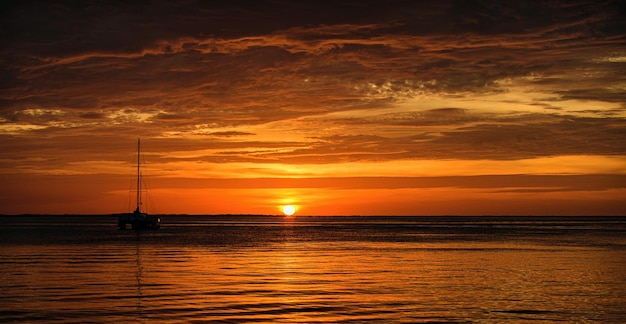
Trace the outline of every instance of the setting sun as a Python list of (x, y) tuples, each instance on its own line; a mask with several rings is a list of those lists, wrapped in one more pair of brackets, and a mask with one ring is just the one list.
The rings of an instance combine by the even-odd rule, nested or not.
[(284, 215), (289, 216), (293, 215), (295, 213), (296, 209), (293, 205), (287, 205), (282, 207), (282, 212), (283, 210)]

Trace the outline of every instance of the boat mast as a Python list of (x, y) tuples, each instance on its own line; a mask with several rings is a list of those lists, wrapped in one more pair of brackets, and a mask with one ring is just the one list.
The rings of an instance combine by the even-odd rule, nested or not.
[(138, 138), (137, 147), (137, 191), (136, 204), (137, 204), (136, 208), (136, 212), (140, 214), (140, 208), (142, 203), (141, 200), (141, 181), (140, 162), (140, 158), (141, 160), (140, 153), (140, 138)]

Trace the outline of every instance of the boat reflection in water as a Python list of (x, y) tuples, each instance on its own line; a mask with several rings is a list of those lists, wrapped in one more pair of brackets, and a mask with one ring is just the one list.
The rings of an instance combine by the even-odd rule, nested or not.
[(141, 150), (140, 139), (137, 140), (137, 172), (136, 195), (136, 207), (133, 213), (127, 213), (119, 215), (118, 220), (118, 227), (121, 229), (126, 229), (126, 225), (130, 224), (132, 229), (136, 230), (139, 229), (158, 229), (160, 226), (160, 218), (155, 216), (150, 216), (145, 212), (141, 212), (142, 200), (142, 185), (141, 162), (140, 154)]

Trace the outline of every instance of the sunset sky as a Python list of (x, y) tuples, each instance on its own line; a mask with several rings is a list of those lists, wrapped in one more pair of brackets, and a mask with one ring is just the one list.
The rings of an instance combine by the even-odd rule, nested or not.
[(137, 138), (142, 140), (150, 198), (147, 212), (203, 214), (280, 214), (279, 206), (296, 205), (296, 215), (626, 215), (626, 6), (623, 1), (365, 1), (130, 1), (7, 1), (0, 6), (0, 214), (43, 213), (115, 213), (128, 211)]

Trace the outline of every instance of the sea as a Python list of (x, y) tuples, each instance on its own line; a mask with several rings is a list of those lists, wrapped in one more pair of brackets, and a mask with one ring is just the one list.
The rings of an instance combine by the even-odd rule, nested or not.
[(344, 217), (223, 215), (204, 216), (162, 215), (162, 228), (155, 230), (118, 230), (115, 216), (64, 215), (0, 216), (0, 323), (394, 323), (626, 323), (626, 217)]

